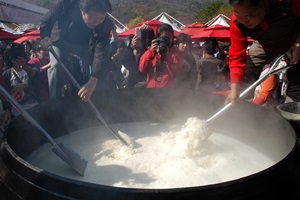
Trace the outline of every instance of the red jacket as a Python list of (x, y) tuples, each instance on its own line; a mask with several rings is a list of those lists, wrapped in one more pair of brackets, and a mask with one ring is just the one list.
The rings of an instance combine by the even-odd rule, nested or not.
[(239, 83), (244, 75), (244, 70), (246, 63), (246, 58), (247, 36), (248, 36), (256, 40), (262, 45), (264, 49), (278, 53), (288, 50), (290, 46), (294, 43), (296, 37), (300, 30), (300, 0), (291, 0), (291, 9), (285, 8), (293, 16), (288, 18), (287, 15), (280, 16), (282, 9), (278, 6), (274, 4), (272, 0), (269, 0), (269, 10), (264, 19), (259, 26), (253, 29), (249, 29), (245, 27), (236, 20), (236, 16), (233, 14), (231, 17), (230, 26), (231, 46), (229, 52), (229, 64), (231, 76), (231, 83)]
[(165, 62), (164, 60), (165, 68), (160, 65), (156, 66), (158, 61), (159, 62), (161, 58), (160, 54), (156, 53), (153, 52), (151, 48), (150, 48), (146, 51), (145, 52), (140, 59), (139, 67), (139, 71), (143, 73), (146, 73), (147, 77), (146, 81), (147, 83), (147, 87), (150, 88), (156, 88), (175, 87), (178, 77), (182, 70), (183, 57), (183, 53), (179, 51), (177, 47), (173, 46), (169, 50), (166, 55)]

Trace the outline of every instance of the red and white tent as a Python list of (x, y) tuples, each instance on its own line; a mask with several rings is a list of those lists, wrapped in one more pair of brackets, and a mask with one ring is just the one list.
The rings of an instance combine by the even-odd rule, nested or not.
[(193, 40), (201, 41), (205, 41), (208, 39), (216, 39), (220, 41), (229, 42), (230, 42), (230, 34), (229, 27), (218, 24), (212, 26), (210, 26), (206, 28), (201, 32), (200, 33), (193, 36), (192, 37)]
[(180, 33), (184, 33), (192, 36), (198, 34), (203, 31), (203, 29), (207, 27), (207, 25), (202, 24), (198, 22), (194, 22), (194, 23), (188, 25), (180, 31)]
[(40, 31), (38, 30), (35, 30), (31, 31), (22, 35), (22, 37), (21, 37), (14, 41), (14, 42), (19, 43), (21, 43), (25, 40), (29, 40), (27, 41), (33, 40), (37, 40), (35, 39), (40, 38)]

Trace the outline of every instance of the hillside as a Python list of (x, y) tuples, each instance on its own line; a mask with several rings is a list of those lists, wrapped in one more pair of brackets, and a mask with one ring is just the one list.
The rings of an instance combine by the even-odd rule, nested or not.
[[(139, 16), (146, 20), (151, 19), (158, 15), (162, 12), (166, 12), (184, 24), (192, 23), (196, 21), (195, 17), (195, 11), (208, 2), (213, 0), (163, 0), (165, 1), (157, 0), (110, 0), (112, 5), (113, 9), (112, 15), (118, 19), (118, 20), (124, 24), (126, 24), (132, 19)], [(50, 9), (52, 5), (57, 1), (55, 0), (25, 0), (25, 1), (45, 8)]]
[(146, 0), (126, 0), (126, 4), (124, 0), (111, 0), (113, 7), (113, 12), (112, 14), (122, 22), (127, 23), (129, 20), (141, 15), (145, 20), (153, 18), (158, 15), (162, 12), (166, 12), (175, 18), (183, 23), (188, 23), (193, 22), (197, 19), (194, 18), (195, 12), (201, 5), (200, 1), (192, 0), (163, 0), (165, 1), (157, 0), (148, 1)]

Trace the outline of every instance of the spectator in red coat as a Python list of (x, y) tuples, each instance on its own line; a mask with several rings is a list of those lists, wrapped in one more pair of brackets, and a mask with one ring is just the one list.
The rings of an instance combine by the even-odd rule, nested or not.
[(140, 59), (139, 68), (139, 72), (146, 73), (147, 77), (146, 80), (147, 84), (147, 88), (166, 88), (175, 87), (177, 83), (178, 77), (182, 70), (183, 56), (183, 52), (180, 52), (177, 47), (173, 45), (174, 41), (174, 32), (172, 27), (168, 24), (161, 24), (157, 29), (156, 35), (157, 39), (153, 40), (149, 49), (144, 53)]

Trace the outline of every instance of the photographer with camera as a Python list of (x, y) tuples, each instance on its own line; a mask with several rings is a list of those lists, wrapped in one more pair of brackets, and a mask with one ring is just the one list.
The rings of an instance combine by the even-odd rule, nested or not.
[(163, 24), (158, 27), (156, 31), (156, 35), (157, 39), (152, 40), (151, 47), (144, 53), (140, 59), (139, 71), (146, 74), (147, 76), (146, 80), (147, 84), (147, 88), (169, 88), (177, 86), (178, 75), (182, 72), (183, 52), (179, 51), (177, 47), (174, 44), (174, 32), (172, 27), (168, 24)]

